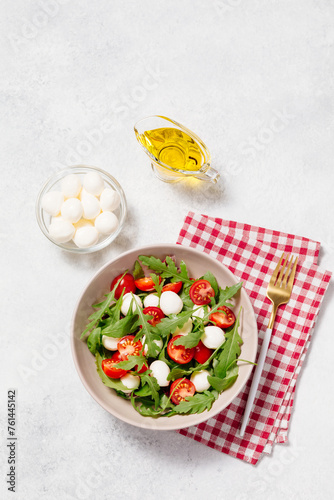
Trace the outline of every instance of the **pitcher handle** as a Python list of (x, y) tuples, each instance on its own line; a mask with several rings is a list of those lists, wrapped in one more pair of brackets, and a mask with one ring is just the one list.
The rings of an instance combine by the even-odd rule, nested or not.
[(203, 181), (208, 182), (217, 183), (217, 182), (220, 177), (220, 173), (216, 170), (211, 167), (205, 172), (196, 174), (196, 178), (197, 178)]

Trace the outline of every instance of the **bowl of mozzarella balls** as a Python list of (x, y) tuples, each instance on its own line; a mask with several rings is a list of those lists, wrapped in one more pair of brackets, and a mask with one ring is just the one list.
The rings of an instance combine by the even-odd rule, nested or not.
[(90, 253), (100, 250), (110, 244), (118, 235), (123, 227), (126, 215), (126, 199), (122, 188), (116, 179), (104, 170), (92, 166), (76, 165), (60, 171), (46, 181), (38, 196), (36, 206), (36, 215), (39, 226), (46, 237), (56, 245), (68, 251), (78, 253)]

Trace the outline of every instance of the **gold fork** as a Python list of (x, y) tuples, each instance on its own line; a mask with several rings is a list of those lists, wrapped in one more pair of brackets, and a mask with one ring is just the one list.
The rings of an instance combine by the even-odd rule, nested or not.
[[(284, 253), (283, 253), (271, 277), (267, 290), (267, 296), (271, 301), (273, 306), (269, 322), (263, 341), (248, 398), (240, 430), (240, 436), (243, 437), (247, 425), (261, 376), (271, 337), (277, 310), (280, 305), (288, 303), (291, 296), (292, 289), (297, 265), (298, 257), (296, 257), (293, 264), (293, 256), (288, 255), (286, 259)], [(283, 259), (284, 261), (282, 266)]]

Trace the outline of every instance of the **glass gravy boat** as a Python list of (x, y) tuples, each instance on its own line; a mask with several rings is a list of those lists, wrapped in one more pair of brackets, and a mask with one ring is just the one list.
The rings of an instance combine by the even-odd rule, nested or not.
[(216, 183), (220, 176), (218, 172), (210, 166), (211, 158), (210, 153), (204, 143), (191, 131), (177, 122), (163, 116), (155, 115), (140, 120), (135, 124), (134, 129), (138, 142), (150, 159), (152, 168), (156, 176), (161, 180), (165, 182), (176, 182), (189, 177), (194, 177), (202, 181)]

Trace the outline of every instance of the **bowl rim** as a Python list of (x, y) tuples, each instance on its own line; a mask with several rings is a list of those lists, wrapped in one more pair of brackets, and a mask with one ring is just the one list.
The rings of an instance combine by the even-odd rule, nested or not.
[[(111, 242), (115, 240), (123, 228), (127, 213), (127, 203), (124, 191), (119, 182), (109, 173), (101, 168), (90, 165), (79, 164), (70, 166), (58, 171), (47, 179), (39, 190), (36, 200), (35, 207), (35, 213), (38, 225), (42, 232), (53, 244), (66, 251), (78, 254), (86, 254), (98, 251), (108, 246)], [(55, 242), (50, 236), (45, 224), (42, 214), (43, 210), (41, 206), (41, 202), (43, 195), (50, 191), (54, 185), (67, 175), (75, 173), (82, 174), (87, 173), (87, 171), (96, 171), (108, 178), (111, 184), (119, 194), (121, 198), (120, 206), (121, 208), (121, 216), (119, 220), (119, 225), (116, 231), (98, 243), (88, 248), (70, 247), (66, 246), (66, 244)]]
[[(132, 419), (120, 414), (116, 409), (110, 410), (110, 406), (105, 402), (103, 398), (97, 395), (86, 380), (84, 372), (80, 367), (79, 358), (75, 346), (75, 341), (86, 341), (74, 337), (74, 328), (75, 318), (79, 308), (80, 303), (91, 283), (111, 265), (119, 259), (135, 252), (139, 255), (149, 251), (154, 256), (154, 249), (160, 249), (164, 246), (169, 249), (176, 249), (181, 248), (197, 255), (204, 254), (206, 258), (223, 267), (228, 274), (235, 280), (235, 275), (223, 264), (211, 256), (194, 248), (179, 244), (163, 243), (159, 243), (134, 248), (120, 254), (103, 265), (91, 278), (82, 291), (75, 305), (70, 324), (71, 348), (72, 356), (77, 373), (82, 383), (87, 391), (95, 401), (109, 413), (119, 419), (133, 426), (155, 430), (178, 430), (202, 423), (218, 414), (228, 407), (244, 388), (252, 373), (253, 368), (253, 364), (246, 365), (247, 372), (243, 383), (239, 390), (230, 397), (224, 407), (214, 411), (212, 406), (209, 416), (207, 411), (199, 414), (192, 414), (193, 420), (190, 424), (186, 423), (183, 425), (164, 425), (164, 421), (170, 421), (174, 417), (153, 419), (152, 417), (143, 417), (143, 423), (133, 422)], [(255, 336), (256, 340), (253, 345), (252, 354), (249, 360), (254, 363), (256, 358), (258, 343), (258, 331), (255, 313), (252, 304), (248, 295), (243, 287), (240, 292), (252, 311), (252, 318), (254, 322)], [(159, 421), (159, 426), (154, 425), (153, 421)], [(191, 415), (181, 415), (185, 418)]]

